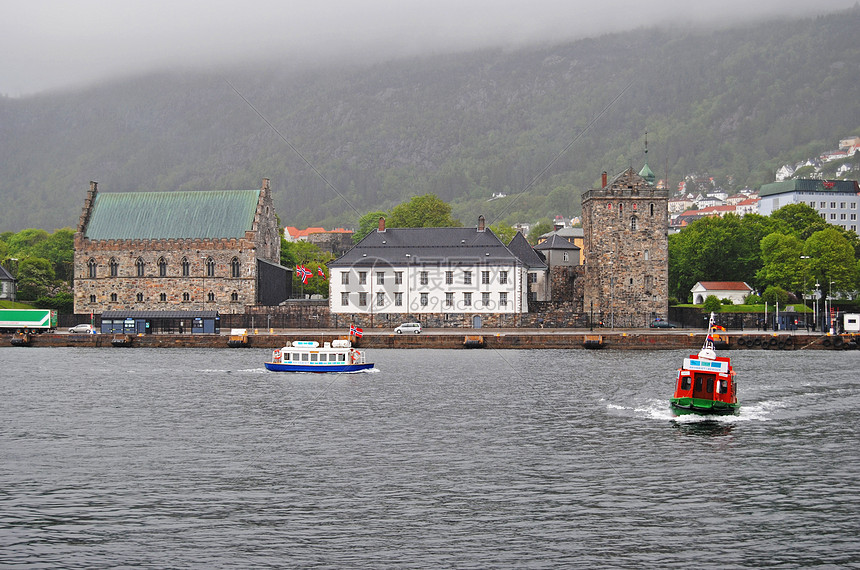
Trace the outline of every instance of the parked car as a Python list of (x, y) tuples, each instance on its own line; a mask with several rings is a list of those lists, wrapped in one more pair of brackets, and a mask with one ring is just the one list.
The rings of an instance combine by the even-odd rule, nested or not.
[(78, 324), (68, 329), (70, 333), (93, 333), (94, 329), (93, 325), (89, 324)]
[(394, 332), (398, 334), (409, 333), (419, 334), (421, 331), (421, 327), (420, 323), (411, 322), (413, 323), (404, 323), (395, 328)]
[(650, 327), (653, 328), (677, 328), (675, 324), (668, 322), (670, 321), (659, 319), (651, 322)]

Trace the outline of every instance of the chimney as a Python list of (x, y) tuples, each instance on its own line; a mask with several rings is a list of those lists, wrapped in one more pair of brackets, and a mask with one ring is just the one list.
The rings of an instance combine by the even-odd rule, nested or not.
[(481, 232), (485, 231), (485, 219), (483, 215), (479, 215), (478, 222), (478, 226), (477, 231)]
[(381, 232), (385, 232), (385, 220), (384, 216), (379, 218), (378, 227), (378, 231)]
[(600, 187), (605, 188), (607, 185), (607, 172), (605, 171), (603, 171), (602, 176), (602, 186)]

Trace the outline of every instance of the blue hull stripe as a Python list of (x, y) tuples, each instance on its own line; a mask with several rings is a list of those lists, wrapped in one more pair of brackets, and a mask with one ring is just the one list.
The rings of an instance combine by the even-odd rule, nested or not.
[(374, 368), (374, 363), (356, 364), (317, 364), (313, 365), (291, 364), (282, 364), (267, 362), (265, 364), (266, 370), (282, 372), (312, 372), (319, 373), (342, 372), (351, 372)]

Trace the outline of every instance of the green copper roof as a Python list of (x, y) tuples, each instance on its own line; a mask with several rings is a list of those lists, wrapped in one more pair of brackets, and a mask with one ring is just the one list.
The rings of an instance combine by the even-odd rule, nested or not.
[(93, 240), (126, 239), (192, 239), (242, 238), (252, 227), (261, 190), (233, 190), (227, 191), (132, 192), (124, 193), (100, 193), (96, 195), (90, 218), (85, 231), (85, 237)]
[(653, 186), (656, 177), (646, 162), (642, 169), (640, 170), (639, 175), (648, 182), (648, 184)]

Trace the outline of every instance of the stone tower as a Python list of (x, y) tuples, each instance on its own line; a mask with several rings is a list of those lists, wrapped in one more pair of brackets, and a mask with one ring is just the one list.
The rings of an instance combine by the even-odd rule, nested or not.
[[(602, 321), (606, 327), (646, 327), (655, 317), (667, 318), (668, 309), (668, 190), (655, 188), (649, 180), (634, 171), (631, 167), (609, 180), (603, 172), (601, 187), (586, 191), (582, 196), (582, 213), (584, 238), (585, 280), (583, 309), (595, 322)], [(646, 163), (643, 172), (654, 177)]]

